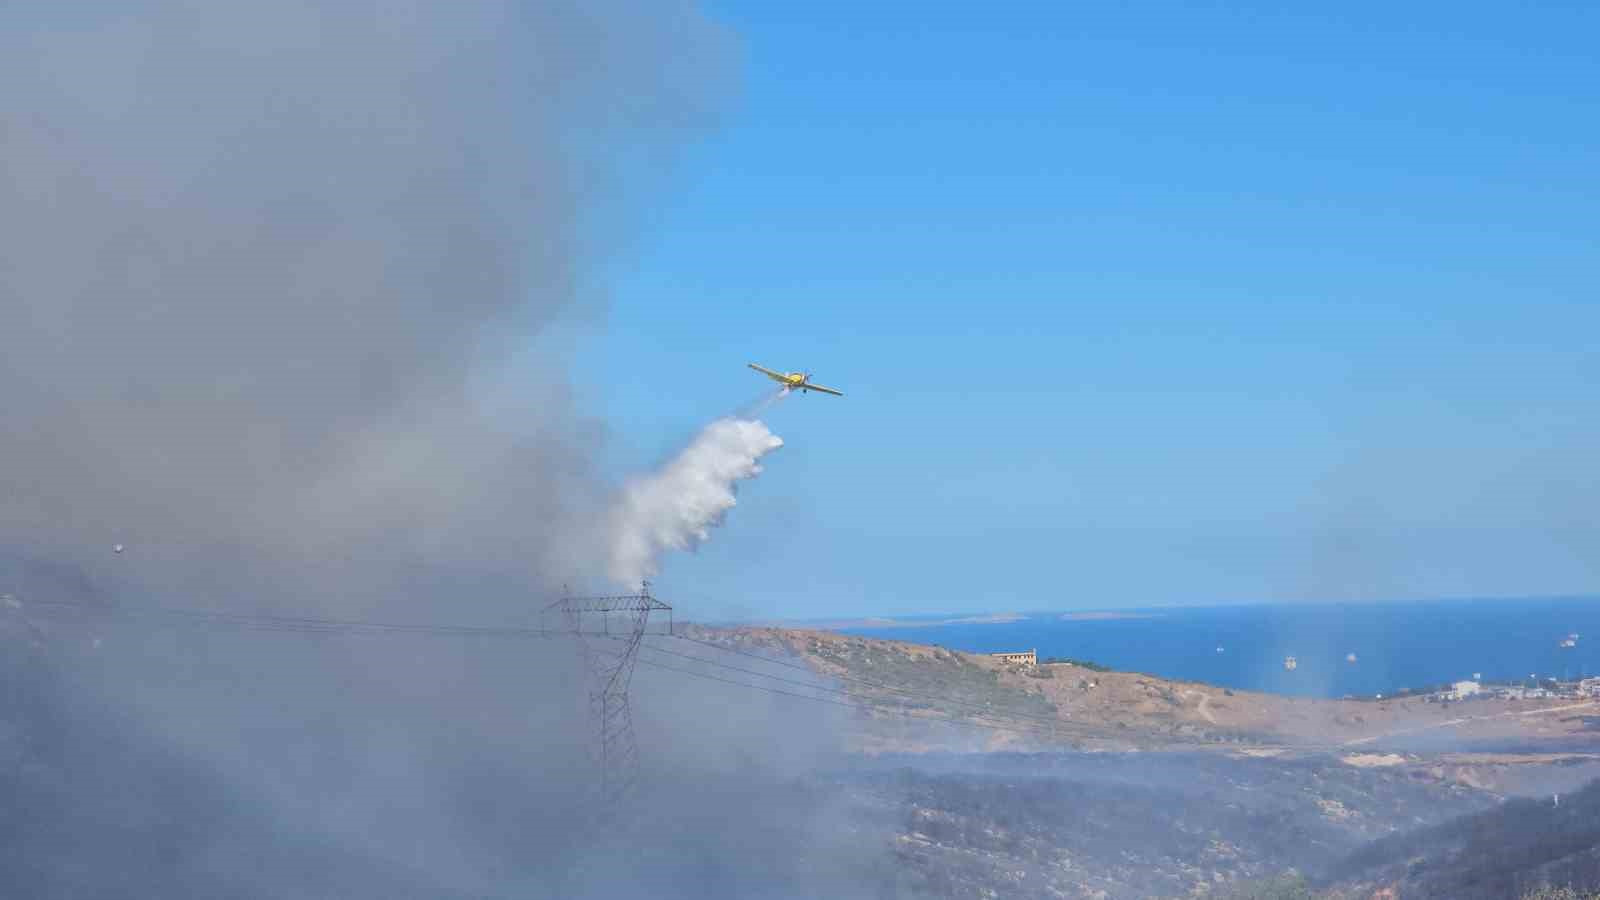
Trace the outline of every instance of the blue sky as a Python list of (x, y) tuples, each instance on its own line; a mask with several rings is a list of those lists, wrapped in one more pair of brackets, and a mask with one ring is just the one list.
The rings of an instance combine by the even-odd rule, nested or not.
[(1595, 420), (1600, 314), (1600, 9), (1591, 4), (1351, 4), (1293, 13), (1279, 4), (782, 4), (722, 0), (712, 6), (739, 48), (725, 117), (677, 161), (670, 184), (650, 195), (642, 234), (605, 268), (610, 310), (582, 339), (576, 376), (584, 402), (611, 425), (607, 464), (618, 476), (656, 463), (710, 420), (762, 391), (746, 361), (807, 370), (848, 397), (791, 397), (765, 418), (786, 441), (708, 546), (668, 561), (660, 591), (701, 616), (797, 617), (1292, 600), (1591, 593), (1600, 588), (1600, 429)]

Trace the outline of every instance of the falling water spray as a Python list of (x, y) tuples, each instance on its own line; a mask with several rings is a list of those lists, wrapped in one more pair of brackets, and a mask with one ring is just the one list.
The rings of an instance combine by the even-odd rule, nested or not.
[(761, 422), (755, 419), (731, 417), (713, 421), (678, 455), (661, 468), (626, 485), (613, 511), (611, 552), (608, 567), (609, 578), (621, 585), (634, 585), (657, 572), (661, 554), (669, 550), (690, 550), (709, 538), (710, 529), (717, 527), (736, 502), (737, 484), (761, 473), (760, 459), (784, 443)]

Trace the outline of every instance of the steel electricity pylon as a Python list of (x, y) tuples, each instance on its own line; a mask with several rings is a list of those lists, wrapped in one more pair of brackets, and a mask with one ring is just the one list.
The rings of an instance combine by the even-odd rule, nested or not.
[(601, 596), (564, 596), (544, 609), (546, 620), (559, 616), (559, 629), (572, 635), (578, 643), (587, 675), (591, 724), (590, 751), (599, 774), (601, 798), (608, 804), (623, 798), (633, 787), (638, 767), (638, 750), (633, 731), (628, 690), (637, 655), (652, 612), (663, 611), (668, 615), (667, 633), (671, 633), (671, 606), (653, 597), (647, 580), (636, 594)]

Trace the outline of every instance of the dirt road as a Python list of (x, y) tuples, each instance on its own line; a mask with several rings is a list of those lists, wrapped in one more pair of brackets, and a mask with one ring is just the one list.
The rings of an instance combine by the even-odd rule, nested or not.
[(1396, 736), (1416, 733), (1443, 728), (1448, 728), (1470, 723), (1502, 718), (1532, 716), (1600, 706), (1600, 701), (1586, 701), (1581, 703), (1530, 710), (1516, 710), (1481, 716), (1468, 716), (1406, 729), (1400, 729), (1377, 735), (1345, 741), (1341, 746), (1349, 747), (1369, 743)]

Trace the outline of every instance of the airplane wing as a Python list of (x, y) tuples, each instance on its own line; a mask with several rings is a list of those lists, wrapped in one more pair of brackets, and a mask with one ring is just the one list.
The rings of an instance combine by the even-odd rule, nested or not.
[(748, 363), (747, 366), (752, 369), (762, 373), (770, 377), (781, 379), (783, 378), (783, 374), (766, 368), (753, 363)]
[(812, 390), (836, 396), (843, 396), (842, 392), (834, 389), (810, 383), (806, 383), (800, 387), (805, 390)]

